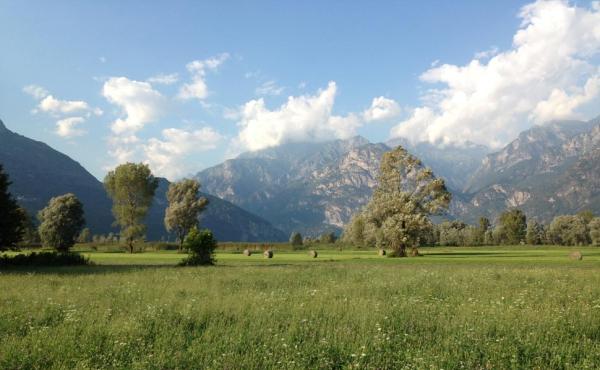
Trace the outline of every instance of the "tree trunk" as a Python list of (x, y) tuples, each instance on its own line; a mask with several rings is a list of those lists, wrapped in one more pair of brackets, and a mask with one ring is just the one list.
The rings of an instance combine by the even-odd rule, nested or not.
[(405, 257), (407, 256), (406, 251), (406, 246), (402, 243), (401, 243), (398, 245), (393, 247), (392, 257)]

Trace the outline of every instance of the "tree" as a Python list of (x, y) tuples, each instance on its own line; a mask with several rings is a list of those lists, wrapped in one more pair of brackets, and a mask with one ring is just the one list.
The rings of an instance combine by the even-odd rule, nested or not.
[(527, 244), (532, 245), (539, 245), (543, 244), (544, 240), (544, 236), (545, 232), (543, 226), (536, 221), (532, 220), (527, 223), (526, 238)]
[(104, 184), (108, 194), (113, 201), (112, 211), (118, 225), (122, 228), (120, 235), (124, 238), (130, 252), (133, 253), (135, 241), (145, 236), (146, 226), (142, 223), (152, 202), (155, 191), (158, 185), (158, 181), (152, 174), (148, 166), (143, 164), (126, 163), (109, 172), (104, 181)]
[(320, 237), (320, 242), (326, 244), (334, 244), (337, 239), (337, 238), (334, 232), (323, 233)]
[(464, 222), (460, 221), (446, 221), (441, 223), (438, 227), (439, 233), (439, 245), (444, 246), (461, 246), (466, 244), (466, 237), (465, 233), (467, 226)]
[(596, 217), (591, 220), (589, 224), (589, 228), (590, 232), (589, 231), (591, 241), (594, 246), (600, 246), (600, 217)]
[(407, 255), (406, 248), (411, 247), (414, 255), (418, 254), (417, 247), (422, 244), (423, 235), (431, 234), (433, 226), (429, 217), (443, 213), (449, 206), (451, 195), (447, 190), (443, 180), (435, 177), (431, 169), (424, 167), (419, 159), (411, 155), (399, 145), (397, 148), (384, 154), (381, 161), (377, 187), (363, 214), (366, 224), (365, 231), (369, 234), (366, 239), (373, 239), (378, 248), (392, 248), (392, 256), (403, 257)]
[(0, 251), (7, 249), (14, 249), (17, 247), (17, 243), (22, 240), (24, 232), (23, 225), (25, 221), (24, 212), (19, 207), (17, 202), (10, 193), (8, 189), (11, 183), (8, 176), (4, 171), (2, 165), (0, 165)]
[(478, 226), (476, 233), (476, 241), (478, 245), (482, 245), (486, 244), (485, 238), (486, 232), (490, 229), (491, 225), (491, 224), (488, 218), (484, 217), (480, 217), (479, 219)]
[(590, 210), (583, 210), (577, 213), (577, 215), (583, 219), (586, 225), (588, 225), (592, 220), (595, 216), (593, 212)]
[(214, 238), (213, 234), (209, 229), (198, 230), (198, 228), (194, 226), (189, 232), (185, 238), (183, 246), (190, 254), (190, 256), (182, 261), (180, 265), (210, 265), (214, 264), (214, 251), (217, 246), (217, 242)]
[(588, 236), (587, 225), (582, 217), (570, 215), (562, 215), (554, 218), (548, 229), (548, 235), (551, 242), (560, 245), (579, 245), (588, 244)]
[(178, 182), (170, 184), (167, 194), (169, 205), (166, 210), (164, 221), (167, 231), (175, 233), (179, 241), (179, 249), (182, 249), (184, 238), (193, 227), (197, 226), (199, 214), (204, 210), (209, 201), (204, 197), (199, 197), (198, 193), (201, 185), (198, 181), (190, 179), (185, 179)]
[(361, 247), (365, 245), (365, 223), (361, 213), (356, 213), (358, 214), (353, 215), (350, 221), (346, 227), (343, 233), (342, 238), (343, 241)]
[(37, 214), (41, 223), (39, 227), (39, 232), (43, 246), (54, 248), (57, 252), (66, 253), (74, 245), (77, 237), (80, 233), (85, 224), (83, 205), (74, 194), (69, 193), (64, 195), (52, 198), (47, 206)]
[(302, 235), (298, 232), (292, 232), (292, 233), (290, 236), (289, 242), (293, 247), (302, 246), (303, 244), (303, 240)]
[(92, 238), (90, 229), (88, 228), (84, 228), (79, 235), (77, 239), (77, 242), (80, 243), (86, 243), (90, 242)]
[(41, 242), (39, 234), (37, 229), (36, 222), (35, 218), (28, 213), (24, 208), (19, 208), (23, 218), (22, 229), (23, 227), (23, 232), (22, 243), (29, 246), (38, 244)]
[(500, 244), (508, 244), (515, 245), (520, 243), (525, 240), (527, 224), (526, 223), (526, 216), (520, 209), (513, 209), (505, 211), (500, 215), (499, 220), (497, 239)]

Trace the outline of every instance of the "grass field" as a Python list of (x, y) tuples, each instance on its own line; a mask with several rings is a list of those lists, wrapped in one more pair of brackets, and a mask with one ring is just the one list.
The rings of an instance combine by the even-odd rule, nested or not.
[(311, 259), (306, 252), (277, 252), (270, 261), (258, 254), (248, 257), (233, 252), (217, 253), (217, 266), (196, 268), (173, 267), (183, 255), (172, 252), (150, 252), (137, 254), (85, 252), (96, 266), (37, 269), (11, 269), (0, 272), (0, 368), (159, 368), (419, 368), (503, 368), (598, 368), (600, 364), (600, 248), (576, 248), (584, 253), (583, 262), (568, 259), (571, 248), (522, 246), (485, 248), (425, 248), (425, 257), (400, 259), (378, 257), (374, 251), (345, 251), (321, 250), (318, 259)]

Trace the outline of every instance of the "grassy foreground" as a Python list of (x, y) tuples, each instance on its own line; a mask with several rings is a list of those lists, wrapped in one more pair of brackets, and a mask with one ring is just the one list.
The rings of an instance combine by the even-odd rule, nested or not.
[(600, 248), (582, 248), (584, 261), (570, 261), (568, 248), (426, 248), (424, 258), (394, 259), (378, 257), (374, 252), (322, 251), (314, 261), (304, 252), (277, 253), (272, 260), (229, 253), (219, 253), (217, 266), (205, 268), (177, 268), (172, 266), (183, 256), (172, 252), (134, 254), (110, 253), (87, 253), (97, 266), (25, 270), (13, 269), (0, 272), (0, 368), (230, 368), (524, 368), (596, 368), (600, 362)]

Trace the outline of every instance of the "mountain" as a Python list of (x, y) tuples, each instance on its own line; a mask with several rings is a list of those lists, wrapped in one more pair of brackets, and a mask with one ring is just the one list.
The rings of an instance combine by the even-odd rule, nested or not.
[(321, 143), (290, 143), (280, 146), (243, 154), (214, 167), (202, 171), (196, 175), (206, 192), (227, 200), (265, 218), (278, 228), (288, 233), (295, 231), (308, 235), (317, 235), (325, 231), (339, 231), (352, 215), (367, 202), (375, 186), (381, 155), (390, 149), (384, 144), (373, 144), (360, 136), (347, 140), (338, 140)]
[(44, 143), (30, 139), (8, 130), (2, 121), (0, 121), (0, 162), (9, 175), (12, 182), (10, 189), (20, 204), (32, 215), (36, 215), (38, 211), (46, 206), (50, 198), (67, 193), (73, 193), (82, 201), (88, 227), (96, 233), (106, 233), (113, 231), (110, 224), (114, 221), (111, 212), (111, 203), (107, 196), (101, 183), (78, 163), (67, 156), (53, 149)]
[[(114, 220), (111, 211), (111, 201), (106, 195), (103, 184), (99, 181), (77, 162), (47, 145), (12, 132), (0, 120), (0, 161), (13, 183), (10, 189), (21, 205), (27, 209), (30, 214), (34, 215), (47, 204), (50, 198), (67, 193), (74, 193), (83, 203), (87, 225), (94, 234), (103, 234), (117, 231), (111, 227)], [(201, 225), (212, 229), (219, 241), (283, 241), (288, 236), (263, 219), (217, 197), (206, 195), (209, 200), (209, 205), (202, 215)], [(160, 178), (160, 184), (146, 222), (148, 226), (148, 239), (157, 240), (168, 236), (163, 224), (164, 211), (167, 205), (166, 196), (168, 181)]]
[(488, 155), (465, 187), (465, 193), (461, 203), (456, 204), (453, 212), (459, 217), (472, 222), (476, 216), (485, 215), (493, 219), (503, 210), (508, 207), (519, 207), (529, 216), (548, 223), (557, 214), (575, 213), (584, 209), (590, 209), (596, 212), (600, 212), (600, 118), (588, 122), (578, 121), (556, 121), (524, 131), (513, 141), (500, 151)]

